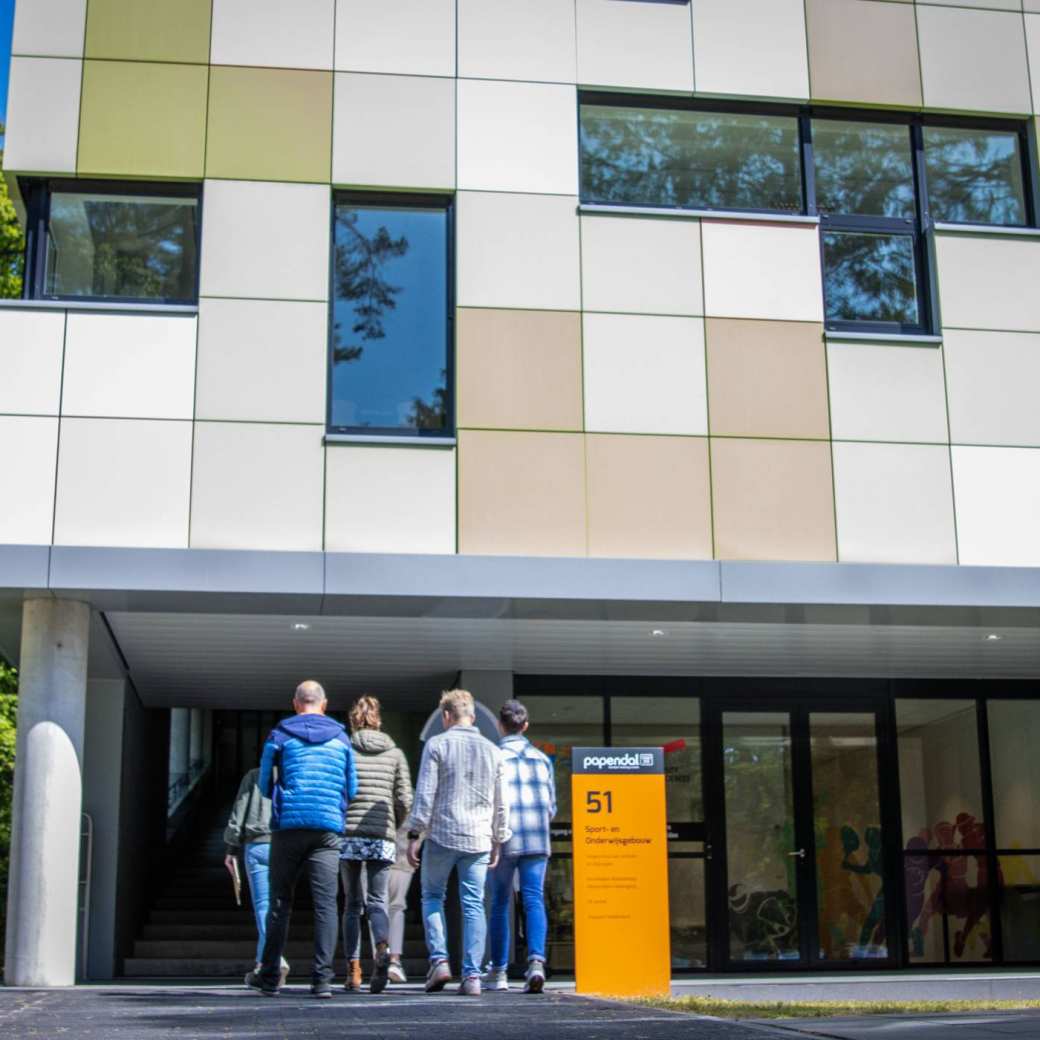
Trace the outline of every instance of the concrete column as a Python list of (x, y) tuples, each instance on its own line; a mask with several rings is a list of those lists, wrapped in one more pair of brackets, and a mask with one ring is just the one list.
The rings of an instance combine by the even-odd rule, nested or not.
[(172, 708), (170, 715), (169, 771), (171, 782), (174, 777), (187, 774), (189, 770), (191, 750), (190, 741), (190, 709)]
[(90, 610), (86, 603), (53, 599), (33, 599), (24, 603), (19, 671), (19, 697), (5, 973), (6, 984), (21, 986), (67, 986), (75, 983), (76, 968), (80, 829), (82, 797), (81, 768), (85, 719)]
[(200, 708), (192, 708), (191, 712), (190, 725), (190, 753), (189, 763), (192, 768), (199, 762), (202, 756), (204, 730), (203, 713)]
[(212, 764), (213, 754), (213, 730), (214, 714), (212, 709), (205, 709), (203, 719), (203, 734), (202, 757), (205, 764), (208, 768)]

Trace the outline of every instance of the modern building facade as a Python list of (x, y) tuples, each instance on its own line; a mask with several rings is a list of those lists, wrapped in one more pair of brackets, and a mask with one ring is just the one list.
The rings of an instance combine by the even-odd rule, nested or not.
[[(668, 766), (673, 961), (676, 971), (1027, 964), (1040, 960), (1040, 408), (1040, 238), (1036, 116), (1040, 111), (1040, 0), (294, 0), (18, 0), (4, 172), (29, 230), (24, 300), (0, 301), (0, 648), (22, 671), (7, 981), (60, 984), (150, 970), (137, 945), (162, 873), (184, 849), (184, 807), (218, 804), (300, 678), (321, 679), (340, 711), (357, 692), (375, 691), (412, 752), (438, 689), (461, 680), (490, 708), (515, 693), (531, 706), (534, 737), (556, 757), (562, 804), (550, 889), (554, 968), (572, 966), (568, 749), (578, 744), (663, 745)], [(85, 811), (93, 837), (74, 855)]]

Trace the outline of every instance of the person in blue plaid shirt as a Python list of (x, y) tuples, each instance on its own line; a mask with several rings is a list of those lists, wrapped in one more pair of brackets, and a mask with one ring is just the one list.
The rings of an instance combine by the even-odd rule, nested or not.
[(551, 761), (523, 735), (530, 725), (527, 709), (518, 700), (509, 700), (500, 708), (499, 721), (504, 770), (503, 787), (513, 835), (502, 849), (499, 863), (489, 874), (492, 902), (490, 921), (491, 967), (485, 979), (490, 990), (508, 990), (507, 966), (509, 960), (511, 901), (515, 876), (519, 873), (519, 887), (525, 916), (528, 960), (524, 992), (541, 993), (545, 982), (545, 955), (548, 924), (544, 896), (544, 883), (551, 848), (550, 824), (556, 812), (554, 770)]

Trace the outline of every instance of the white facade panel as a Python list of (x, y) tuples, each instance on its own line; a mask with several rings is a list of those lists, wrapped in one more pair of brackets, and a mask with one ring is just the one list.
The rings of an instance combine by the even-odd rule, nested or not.
[(17, 0), (14, 7), (12, 54), (21, 55), (81, 58), (84, 51), (84, 44), (87, 0)]
[(511, 0), (458, 0), (458, 75), (464, 78), (559, 82), (574, 83), (576, 74), (575, 9), (571, 0), (525, 0), (521, 4)]
[(0, 316), (0, 414), (22, 414), (57, 415), (59, 411), (65, 326), (65, 313), (58, 311), (2, 309)]
[(4, 158), (6, 170), (42, 173), (74, 173), (76, 169), (82, 72), (82, 61), (63, 58), (14, 57), (11, 61)]
[(456, 71), (455, 48), (456, 33), (455, 0), (337, 0), (335, 44), (335, 69), (342, 71), (363, 71), (435, 76), (454, 76)]
[(64, 415), (127, 418), (192, 419), (194, 408), (196, 339), (197, 320), (194, 316), (168, 316), (70, 312), (68, 318), (61, 408)]
[(335, 0), (295, 0), (290, 4), (280, 0), (213, 0), (210, 62), (215, 65), (228, 65), (327, 70), (333, 68)]
[(4, 506), (0, 511), (0, 544), (50, 544), (54, 511), (54, 498), (58, 429), (58, 418), (31, 416), (0, 416), (0, 457), (3, 461)]

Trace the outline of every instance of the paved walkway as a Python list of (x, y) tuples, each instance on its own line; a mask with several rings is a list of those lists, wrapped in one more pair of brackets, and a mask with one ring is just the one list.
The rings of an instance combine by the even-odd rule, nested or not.
[(5, 1040), (54, 1040), (63, 1036), (80, 1040), (358, 1040), (514, 1040), (819, 1040), (1036, 1040), (1040, 1035), (1040, 1012), (1013, 1012), (931, 1016), (886, 1016), (798, 1021), (733, 1023), (582, 998), (560, 987), (535, 998), (518, 993), (484, 995), (479, 1001), (446, 993), (427, 997), (418, 986), (394, 987), (382, 998), (338, 993), (330, 1002), (311, 999), (305, 987), (290, 987), (276, 1000), (263, 998), (238, 986), (84, 986), (73, 990), (0, 990), (0, 1036)]

